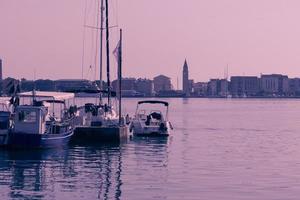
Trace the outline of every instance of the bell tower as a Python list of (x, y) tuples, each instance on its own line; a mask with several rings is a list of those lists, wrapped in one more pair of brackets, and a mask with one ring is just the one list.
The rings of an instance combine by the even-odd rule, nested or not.
[(190, 95), (189, 84), (189, 78), (188, 65), (186, 59), (185, 59), (183, 67), (183, 78), (182, 76), (183, 84), (183, 91), (187, 97), (188, 96)]

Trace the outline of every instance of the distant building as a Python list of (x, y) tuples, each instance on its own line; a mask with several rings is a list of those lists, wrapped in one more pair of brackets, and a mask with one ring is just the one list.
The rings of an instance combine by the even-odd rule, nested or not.
[(229, 82), (225, 79), (210, 79), (210, 80), (207, 85), (207, 95), (213, 97), (226, 97), (229, 93), (228, 89), (229, 85)]
[(231, 79), (230, 86), (231, 84), (230, 91), (231, 95), (235, 97), (252, 96), (256, 96), (259, 92), (259, 81), (258, 77), (254, 76), (232, 76)]
[(289, 93), (287, 93), (291, 96), (300, 96), (300, 78), (291, 78), (293, 79), (289, 79)]
[(220, 80), (218, 79), (210, 79), (210, 81), (208, 83), (208, 96), (215, 97), (217, 97), (219, 94), (219, 89), (220, 91), (219, 86), (220, 86), (219, 83)]
[(135, 87), (136, 91), (142, 94), (144, 94), (144, 96), (152, 96), (154, 93), (154, 85), (152, 80), (146, 79), (141, 79), (141, 78), (136, 80)]
[(219, 82), (219, 86), (220, 84), (219, 88), (218, 95), (222, 97), (227, 97), (229, 94), (229, 83), (227, 79), (221, 79)]
[(284, 95), (288, 93), (289, 91), (289, 81), (288, 76), (279, 74), (273, 74), (269, 75), (261, 75), (261, 91), (266, 95)]
[(157, 93), (161, 91), (165, 91), (172, 90), (171, 79), (168, 77), (163, 75), (159, 75), (159, 76), (154, 77), (153, 81), (154, 85), (154, 91)]
[(201, 96), (199, 97), (207, 96), (208, 83), (206, 82), (196, 82), (198, 83), (194, 83), (193, 88), (194, 89), (194, 93), (192, 93), (196, 96)]
[(135, 85), (136, 79), (134, 78), (122, 78), (122, 90), (135, 90)]
[[(130, 91), (135, 90), (135, 86), (136, 80), (135, 78), (122, 78), (122, 84), (121, 82), (122, 91), (126, 90)], [(112, 86), (113, 90), (117, 91), (118, 87), (118, 81), (117, 79), (112, 82)]]
[(189, 78), (189, 74), (188, 67), (186, 59), (184, 62), (183, 69), (182, 79), (183, 83), (183, 91), (187, 97), (188, 96), (190, 95), (190, 87)]

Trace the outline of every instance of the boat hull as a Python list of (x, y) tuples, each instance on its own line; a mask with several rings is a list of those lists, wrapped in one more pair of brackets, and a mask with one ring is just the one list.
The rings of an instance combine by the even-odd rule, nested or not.
[(134, 136), (147, 137), (167, 137), (169, 136), (169, 132), (168, 130), (170, 129), (169, 125), (164, 129), (163, 130), (158, 126), (147, 126), (143, 125), (144, 123), (137, 122), (133, 122), (130, 128), (130, 129), (133, 133)]
[(51, 148), (63, 146), (67, 145), (69, 143), (70, 139), (73, 134), (73, 130), (67, 131), (69, 132), (58, 134), (35, 134), (16, 132), (17, 133), (12, 132), (8, 133), (7, 147), (10, 148)]
[(104, 126), (98, 127), (100, 126), (77, 126), (72, 137), (72, 143), (84, 143), (86, 142), (91, 143), (95, 143), (112, 142), (110, 143), (120, 142), (126, 140), (128, 136), (128, 127), (126, 126), (102, 127)]
[(167, 133), (153, 132), (149, 133), (133, 133), (134, 136), (139, 137), (167, 137), (170, 135)]
[(0, 147), (3, 147), (7, 145), (8, 130), (8, 129), (4, 130), (0, 130)]

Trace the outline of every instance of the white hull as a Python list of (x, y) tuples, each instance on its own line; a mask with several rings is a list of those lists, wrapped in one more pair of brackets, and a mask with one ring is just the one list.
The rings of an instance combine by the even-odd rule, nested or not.
[(166, 126), (164, 125), (146, 125), (143, 121), (135, 120), (131, 123), (130, 128), (131, 132), (132, 131), (134, 136), (150, 136), (165, 137), (169, 136), (170, 125), (169, 122), (165, 122)]

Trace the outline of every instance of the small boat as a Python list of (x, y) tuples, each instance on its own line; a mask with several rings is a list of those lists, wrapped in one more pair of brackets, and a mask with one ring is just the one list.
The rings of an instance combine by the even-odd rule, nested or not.
[[(140, 101), (138, 102), (136, 110), (135, 115), (130, 125), (130, 131), (134, 133), (132, 134), (135, 136), (147, 136), (164, 137), (168, 137), (169, 135), (169, 130), (173, 128), (171, 124), (168, 120), (168, 109), (169, 103), (164, 101), (151, 100), (145, 101)], [(140, 108), (142, 104), (158, 104), (162, 105), (166, 107), (166, 111), (164, 115), (161, 110), (153, 110), (147, 111), (146, 109), (142, 109)]]
[(48, 92), (36, 92), (33, 97), (30, 93), (22, 93), (18, 95), (20, 98), (25, 97), (31, 97), (33, 99), (31, 104), (14, 106), (14, 115), (12, 121), (12, 126), (9, 131), (6, 146), (10, 148), (51, 148), (66, 145), (69, 141), (74, 132), (73, 121), (75, 115), (73, 111), (74, 108), (68, 110), (65, 103), (74, 97), (74, 94), (70, 93)]

